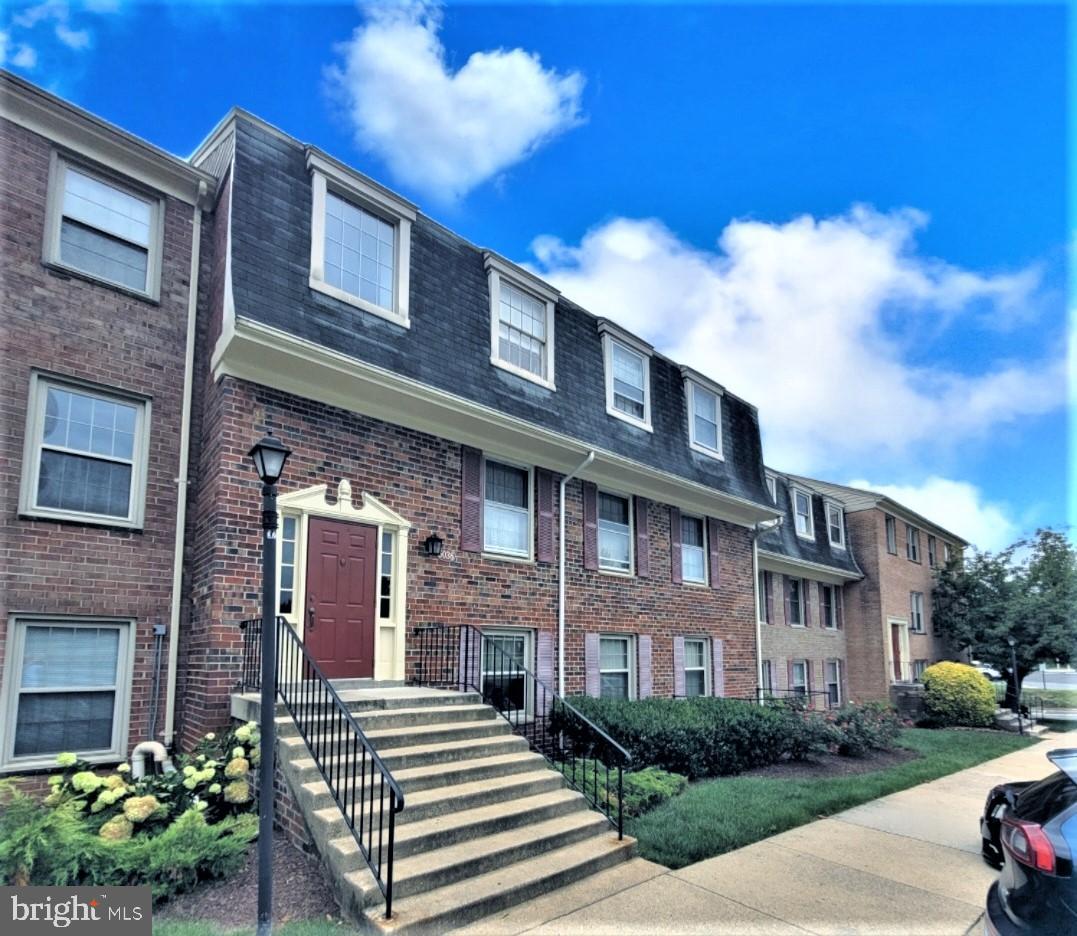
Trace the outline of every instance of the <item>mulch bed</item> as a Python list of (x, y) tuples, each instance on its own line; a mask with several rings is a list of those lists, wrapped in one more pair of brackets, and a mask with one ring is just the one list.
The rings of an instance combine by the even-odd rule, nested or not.
[(823, 779), (861, 774), (886, 769), (921, 757), (920, 753), (904, 748), (897, 748), (888, 752), (875, 752), (863, 758), (846, 757), (830, 754), (803, 761), (786, 761), (744, 772), (739, 776), (750, 777), (764, 777), (776, 779)]
[[(246, 865), (241, 872), (223, 880), (209, 882), (164, 904), (154, 911), (154, 919), (213, 922), (222, 928), (253, 928), (257, 920), (257, 843), (253, 843), (248, 854)], [(274, 842), (273, 885), (274, 922), (279, 923), (317, 918), (339, 920), (339, 909), (317, 857), (303, 853), (279, 837)]]

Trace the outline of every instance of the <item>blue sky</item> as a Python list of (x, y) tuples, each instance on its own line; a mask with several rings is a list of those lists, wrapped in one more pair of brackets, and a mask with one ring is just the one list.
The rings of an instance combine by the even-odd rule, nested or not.
[(780, 468), (881, 487), (985, 547), (994, 548), (1037, 526), (1066, 524), (1066, 22), (1064, 5), (773, 6), (457, 5), (392, 9), (334, 5), (133, 4), (100, 0), (85, 5), (54, 2), (6, 6), (0, 22), (6, 66), (173, 152), (188, 154), (232, 104), (239, 104), (400, 190), (461, 235), (532, 266), (592, 311), (617, 319), (759, 406), (768, 460)]

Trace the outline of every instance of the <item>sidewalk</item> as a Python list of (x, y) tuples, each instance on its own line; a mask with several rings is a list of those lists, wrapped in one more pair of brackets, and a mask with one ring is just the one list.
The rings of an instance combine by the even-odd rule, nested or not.
[(640, 858), (580, 883), (486, 919), (459, 932), (475, 935), (522, 933), (564, 936), (610, 934), (743, 934), (841, 933), (900, 936), (978, 933), (985, 895), (996, 874), (980, 859), (979, 817), (988, 789), (999, 782), (1044, 777), (1053, 770), (1044, 753), (1054, 748), (1077, 746), (1077, 730), (952, 775), (902, 791), (784, 833), (739, 850), (673, 872)]

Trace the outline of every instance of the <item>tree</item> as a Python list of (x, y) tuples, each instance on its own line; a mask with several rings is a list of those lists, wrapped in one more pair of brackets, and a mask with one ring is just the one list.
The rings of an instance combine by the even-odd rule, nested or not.
[[(1057, 661), (1066, 665), (1077, 658), (1077, 550), (1061, 532), (1041, 528), (1033, 539), (1020, 541), (997, 553), (976, 553), (964, 560), (956, 558), (937, 572), (933, 596), (933, 625), (960, 650), (969, 649), (977, 659), (990, 664), (1007, 675), (1007, 704), (1016, 704), (1017, 690), (1025, 676), (1041, 662)], [(1014, 673), (1008, 638), (1014, 638), (1018, 672)]]

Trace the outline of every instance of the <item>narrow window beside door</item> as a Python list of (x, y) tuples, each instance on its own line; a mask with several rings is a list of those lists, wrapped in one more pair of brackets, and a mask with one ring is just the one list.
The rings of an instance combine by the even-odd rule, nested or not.
[(284, 515), (281, 521), (281, 551), (278, 614), (290, 617), (293, 613), (295, 585), (296, 548), (297, 544), (297, 517)]
[(392, 567), (393, 545), (393, 533), (383, 532), (381, 540), (379, 592), (379, 618), (384, 619), (390, 619), (392, 610)]

